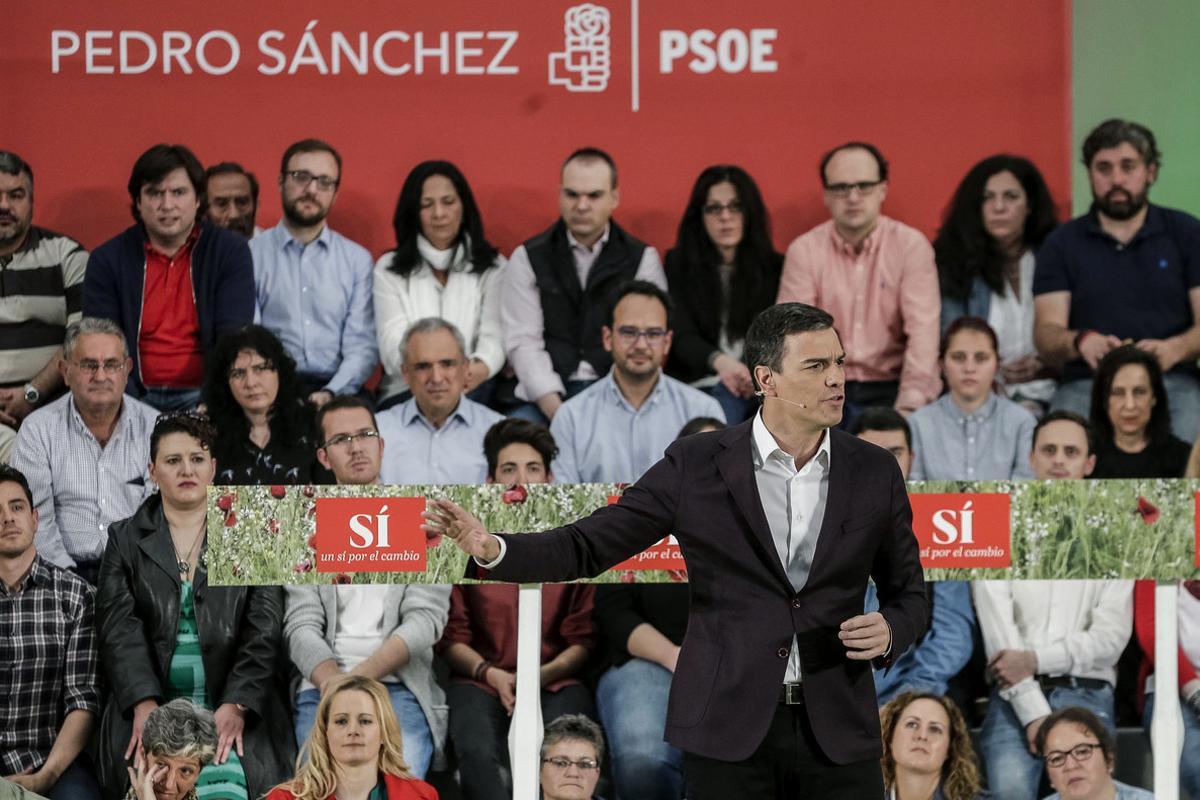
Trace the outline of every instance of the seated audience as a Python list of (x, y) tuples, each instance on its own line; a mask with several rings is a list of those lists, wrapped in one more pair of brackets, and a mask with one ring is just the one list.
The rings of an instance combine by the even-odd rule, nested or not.
[[(382, 682), (399, 724), (411, 773), (423, 779), (435, 759), (440, 760), (446, 734), (444, 693), (435, 682), (432, 667), (433, 645), (439, 640), (446, 622), (451, 587), (443, 585), (395, 584), (383, 586), (365, 585), (287, 586), (283, 632), (290, 655), (302, 678), (295, 700), (295, 734), (297, 746), (302, 747), (318, 717), (320, 701), (329, 684), (343, 674), (361, 675)], [(323, 442), (317, 455), (341, 485), (377, 485), (384, 444), (368, 404), (358, 396), (340, 396), (322, 407), (316, 420)]]
[(413, 168), (403, 184), (392, 221), (397, 245), (380, 258), (374, 268), (373, 297), (379, 351), (385, 373), (380, 390), (380, 410), (407, 399), (410, 393), (402, 372), (402, 339), (414, 322), (429, 317), (441, 318), (457, 327), (468, 344), (467, 391), (478, 402), (488, 403), (491, 384), (484, 384), (499, 372), (505, 361), (500, 312), (504, 259), (485, 237), (482, 218), (467, 180), (455, 165), (444, 161), (425, 161)]
[(505, 276), (501, 310), (506, 353), (518, 380), (515, 392), (517, 401), (525, 401), (512, 413), (548, 424), (564, 400), (601, 377), (611, 366), (610, 354), (602, 346), (601, 329), (619, 286), (632, 279), (647, 280), (666, 290), (666, 280), (657, 251), (627, 233), (611, 217), (619, 202), (617, 167), (610, 155), (596, 148), (583, 148), (572, 153), (562, 165), (559, 193), (560, 219), (546, 231), (526, 241), (513, 252)]
[[(904, 692), (919, 691), (941, 696), (947, 693), (949, 681), (965, 667), (972, 656), (975, 621), (969, 585), (966, 581), (936, 581), (927, 586), (932, 612), (929, 627), (916, 644), (895, 659), (889, 667), (873, 669), (878, 702), (881, 706)], [(856, 436), (886, 449), (896, 457), (903, 476), (907, 481), (913, 460), (912, 436), (908, 423), (893, 407), (879, 406), (865, 409), (856, 420), (851, 430)], [(864, 603), (864, 612), (880, 610), (875, 583), (868, 583)]]
[(47, 561), (72, 570), (95, 586), (110, 524), (131, 515), (154, 488), (147, 475), (146, 456), (158, 411), (124, 393), (131, 363), (122, 330), (112, 320), (84, 317), (68, 327), (60, 368), (69, 393), (32, 413), (21, 427), (11, 461), (30, 481), (39, 515), (38, 551)]
[(560, 450), (553, 469), (562, 482), (634, 482), (659, 459), (675, 433), (690, 420), (701, 415), (723, 419), (724, 411), (713, 397), (664, 374), (662, 368), (672, 344), (669, 296), (655, 284), (644, 281), (632, 281), (619, 288), (602, 333), (603, 347), (612, 355), (612, 366), (607, 375), (564, 403), (549, 427)]
[(604, 755), (604, 736), (597, 724), (583, 715), (565, 715), (546, 725), (541, 751), (540, 787), (542, 800), (600, 800), (594, 793), (599, 777)]
[(259, 797), (282, 778), (295, 754), (288, 714), (273, 688), (282, 614), (282, 591), (276, 586), (209, 586), (205, 567), (207, 492), (216, 468), (211, 454), (216, 433), (205, 417), (189, 413), (171, 413), (158, 419), (150, 439), (150, 474), (161, 490), (147, 499), (131, 518), (112, 524), (101, 568), (96, 605), (100, 659), (111, 690), (100, 726), (100, 775), (106, 798), (122, 797), (128, 784), (127, 763), (144, 752), (143, 733), (150, 712), (180, 696), (213, 711), (219, 738), (214, 760), (200, 772), (197, 784), (199, 797)]
[(996, 392), (994, 383), (998, 367), (998, 336), (985, 321), (977, 317), (961, 317), (950, 325), (942, 339), (939, 361), (948, 391), (935, 402), (920, 409), (909, 417), (912, 432), (914, 457), (910, 480), (998, 480), (1032, 477), (1029, 461), (1031, 435), (1037, 420), (1028, 410)]
[(1092, 478), (1178, 478), (1184, 476), (1191, 447), (1171, 434), (1172, 405), (1158, 361), (1153, 354), (1133, 345), (1125, 345), (1108, 352), (1099, 362), (1092, 387), (1091, 423), (1098, 439), (1096, 468)]
[(58, 364), (65, 327), (80, 318), (82, 289), (88, 254), (78, 242), (64, 235), (33, 225), (33, 175), (31, 167), (15, 153), (0, 150), (0, 272), (6, 278), (0, 282), (0, 306), (3, 310), (4, 337), (0, 343), (0, 464), (8, 462), (17, 428), (33, 410), (51, 400), (63, 384)]
[[(1181, 581), (1178, 593), (1178, 648), (1177, 687), (1183, 725), (1183, 750), (1180, 761), (1180, 782), (1189, 797), (1200, 800), (1200, 580)], [(1156, 682), (1154, 677), (1155, 657), (1155, 580), (1135, 581), (1134, 610), (1135, 633), (1142, 652), (1142, 662), (1139, 674), (1139, 685), (1144, 689), (1139, 694), (1139, 703), (1143, 703), (1143, 724), (1148, 735), (1153, 723)]]
[(142, 733), (143, 757), (139, 757), (128, 770), (130, 786), (125, 800), (200, 800), (195, 786), (203, 770), (215, 758), (220, 741), (216, 721), (210, 711), (184, 698), (178, 698), (154, 709), (147, 718)]
[(1152, 800), (1153, 793), (1118, 782), (1112, 778), (1116, 754), (1116, 740), (1109, 724), (1084, 707), (1065, 707), (1048, 716), (1037, 732), (1033, 747), (1045, 764), (1050, 783), (1056, 791), (1045, 800)]
[(1054, 204), (1041, 173), (1029, 160), (1017, 156), (995, 154), (972, 167), (957, 188), (933, 246), (941, 290), (941, 331), (962, 315), (984, 318), (997, 334), (1000, 342), (998, 379), (1008, 397), (1040, 413), (1057, 387), (1039, 358), (1033, 341), (1034, 315), (1032, 286), (1035, 266), (1034, 252), (1057, 224)]
[(378, 361), (372, 302), (372, 257), (365, 248), (332, 230), (325, 220), (335, 202), (341, 184), (342, 157), (331, 145), (317, 139), (306, 139), (290, 145), (283, 155), (278, 179), (283, 215), (277, 225), (251, 240), (258, 314), (261, 324), (278, 336), (298, 366), (298, 371), (311, 400), (318, 406), (341, 394), (357, 394), (375, 369)]
[(262, 232), (255, 223), (259, 199), (259, 184), (254, 174), (245, 170), (241, 165), (235, 162), (221, 162), (206, 169), (207, 219), (215, 225), (228, 229), (248, 239)]
[(198, 403), (206, 356), (221, 333), (254, 321), (254, 266), (245, 240), (205, 220), (205, 173), (192, 151), (181, 145), (158, 144), (143, 153), (134, 164), (128, 186), (135, 224), (95, 250), (88, 261), (83, 292), (83, 314), (115, 320), (123, 331), (133, 359), (128, 390), (156, 409), (170, 410), (194, 407)]
[(1158, 175), (1161, 158), (1152, 132), (1140, 124), (1113, 118), (1098, 125), (1083, 142), (1082, 153), (1094, 200), (1088, 213), (1057, 228), (1038, 251), (1034, 282), (1035, 308), (1035, 343), (1043, 362), (1061, 370), (1062, 382), (1051, 405), (1086, 415), (1094, 371), (1106, 353), (1129, 340), (1158, 359), (1174, 413), (1171, 425), (1176, 435), (1190, 443), (1200, 434), (1200, 280), (1200, 221), (1187, 213), (1150, 204), (1147, 196)]
[(981, 789), (981, 781), (968, 727), (958, 707), (946, 697), (936, 693), (920, 691), (905, 691), (894, 698), (881, 709), (881, 723), (884, 748), (881, 764), (885, 789), (885, 800), (974, 800), (988, 796)]
[(848, 428), (863, 407), (888, 404), (907, 414), (933, 401), (940, 392), (936, 361), (940, 305), (933, 251), (923, 233), (879, 213), (888, 189), (888, 163), (876, 147), (864, 142), (848, 142), (829, 151), (820, 162), (820, 174), (824, 188), (824, 202), (832, 218), (794, 240), (787, 250), (777, 301), (798, 301), (818, 306), (833, 315), (847, 356), (843, 428)]
[[(507, 737), (515, 701), (518, 586), (511, 584), (455, 585), (451, 593), (450, 615), (438, 650), (450, 666), (451, 680), (447, 693), (450, 709), (450, 737), (456, 752), (463, 795), (466, 800), (507, 800), (513, 796)], [(584, 584), (547, 584), (542, 587), (540, 695), (543, 720), (550, 721), (569, 714), (594, 714), (590, 693), (577, 679), (592, 649), (594, 637), (592, 614), (596, 587)], [(556, 451), (554, 439), (543, 425), (522, 419), (503, 419), (489, 430), (484, 442), (488, 483), (523, 484), (552, 482), (550, 467)]]
[[(1118, 661), (1132, 630), (1132, 580), (974, 581), (973, 592), (988, 663), (987, 674), (994, 685), (979, 740), (992, 794), (998, 800), (1027, 800), (1036, 794), (1043, 767), (1035, 743), (1051, 712), (1070, 706), (1083, 706), (1103, 720), (1098, 727), (1114, 729), (1114, 690)], [(1090, 474), (1095, 464), (1090, 430), (1081, 416), (1058, 410), (1042, 418), (1035, 430), (1030, 462), (1038, 480), (1081, 479)]]
[(783, 258), (772, 245), (768, 212), (755, 182), (742, 168), (731, 165), (719, 165), (706, 168), (698, 177), (680, 223), (675, 246), (665, 256), (665, 269), (674, 307), (674, 344), (666, 369), (671, 376), (709, 392), (721, 403), (727, 421), (733, 425), (750, 417), (758, 407), (749, 370), (741, 359), (744, 337), (752, 317), (776, 301)]
[(219, 432), (213, 455), (217, 463), (215, 483), (241, 485), (282, 484), (308, 484), (326, 476), (316, 459), (316, 438), (313, 409), (297, 376), (295, 362), (272, 333), (261, 326), (251, 325), (221, 336), (209, 360), (202, 398), (208, 415)]
[(39, 517), (26, 476), (13, 467), (0, 465), (0, 621), (0, 648), (4, 661), (0, 674), (0, 774), (12, 782), (54, 800), (99, 800), (100, 791), (84, 749), (100, 709), (97, 672), (93, 589), (81, 579), (43, 559), (33, 545)]
[(473, 484), (482, 482), (487, 473), (482, 450), (484, 435), (502, 416), (467, 397), (464, 392), (470, 367), (464, 336), (454, 325), (438, 318), (422, 318), (411, 325), (400, 342), (402, 358), (401, 372), (412, 393), (411, 399), (378, 414), (380, 435), (390, 444), (390, 453), (383, 460), (382, 479), (387, 484)]
[(274, 788), (265, 800), (335, 800), (339, 798), (358, 798), (396, 800), (438, 800), (437, 791), (415, 776), (408, 765), (397, 718), (389, 702), (387, 690), (379, 682), (360, 675), (350, 675), (331, 681), (316, 710), (316, 722), (297, 767), (295, 777)]

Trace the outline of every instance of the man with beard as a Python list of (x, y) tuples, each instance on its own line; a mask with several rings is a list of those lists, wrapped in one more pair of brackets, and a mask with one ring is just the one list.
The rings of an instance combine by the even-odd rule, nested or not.
[(259, 196), (259, 184), (254, 174), (247, 171), (237, 162), (223, 162), (209, 167), (206, 171), (206, 180), (208, 203), (207, 217), (213, 224), (234, 231), (248, 240), (262, 231), (255, 225)]
[(80, 317), (82, 286), (88, 253), (73, 239), (33, 225), (33, 179), (31, 167), (15, 153), (0, 150), (0, 328), (4, 332), (0, 339), (0, 463), (7, 463), (17, 427), (30, 412), (47, 401), (62, 386), (58, 366), (66, 325)]
[(342, 157), (331, 145), (316, 139), (307, 139), (292, 144), (283, 155), (279, 179), (283, 216), (275, 227), (254, 238), (250, 244), (254, 260), (257, 300), (262, 324), (278, 336), (295, 362), (312, 400), (319, 407), (338, 395), (358, 393), (378, 363), (372, 299), (372, 257), (364, 247), (333, 231), (325, 222), (341, 185)]
[(1196, 362), (1200, 348), (1200, 221), (1184, 212), (1148, 204), (1148, 190), (1157, 178), (1161, 158), (1152, 132), (1141, 124), (1112, 118), (1091, 131), (1082, 147), (1094, 200), (1088, 213), (1067, 223), (1049, 236), (1039, 252), (1032, 290), (1035, 296), (1035, 344), (1044, 362), (1061, 368), (1062, 383), (1051, 405), (1088, 416), (1094, 371), (1105, 353), (1129, 341), (1155, 356), (1162, 367), (1175, 435), (1190, 442), (1200, 433), (1200, 376)]

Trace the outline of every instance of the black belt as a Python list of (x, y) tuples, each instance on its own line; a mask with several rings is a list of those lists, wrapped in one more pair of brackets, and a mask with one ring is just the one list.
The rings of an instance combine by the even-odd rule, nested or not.
[(1107, 681), (1100, 679), (1078, 677), (1070, 675), (1055, 676), (1037, 675), (1036, 678), (1043, 689), (1063, 688), (1097, 690), (1111, 688), (1111, 684)]
[(778, 703), (786, 705), (800, 705), (804, 704), (804, 697), (801, 683), (786, 683), (781, 685), (778, 699)]

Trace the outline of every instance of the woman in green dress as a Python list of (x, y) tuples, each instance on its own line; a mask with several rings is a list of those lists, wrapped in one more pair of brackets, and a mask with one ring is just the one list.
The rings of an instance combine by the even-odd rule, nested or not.
[(216, 468), (211, 452), (215, 437), (213, 426), (202, 415), (174, 413), (160, 417), (151, 436), (150, 475), (160, 488), (131, 518), (112, 524), (101, 568), (97, 599), (100, 658), (112, 691), (101, 722), (101, 783), (108, 798), (121, 798), (128, 784), (127, 765), (143, 752), (141, 736), (148, 715), (163, 702), (182, 697), (213, 711), (218, 738), (215, 756), (199, 775), (195, 789), (200, 800), (248, 800), (260, 796), (285, 775), (294, 753), (290, 716), (273, 685), (280, 642), (282, 595), (278, 587), (209, 587), (205, 565), (207, 492)]

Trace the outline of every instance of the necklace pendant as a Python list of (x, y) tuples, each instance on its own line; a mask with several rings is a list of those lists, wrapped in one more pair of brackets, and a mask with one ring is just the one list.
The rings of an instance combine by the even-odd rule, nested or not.
[(182, 560), (177, 561), (177, 566), (180, 573), (186, 575), (190, 569), (190, 565), (188, 561)]

